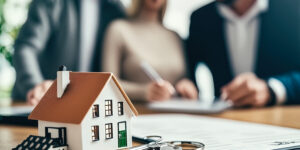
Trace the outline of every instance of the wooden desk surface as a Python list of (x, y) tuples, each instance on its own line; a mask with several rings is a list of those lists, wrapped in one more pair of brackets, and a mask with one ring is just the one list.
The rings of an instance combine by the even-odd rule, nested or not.
[[(256, 109), (242, 109), (230, 110), (219, 114), (209, 115), (204, 115), (207, 116), (237, 120), (251, 122), (267, 124), (285, 127), (288, 127), (300, 129), (300, 106), (283, 106), (279, 107), (264, 108)], [(3, 150), (10, 149), (14, 147), (21, 142), (27, 137), (31, 134), (37, 135), (37, 128), (33, 127), (27, 127), (7, 125), (0, 125), (0, 149)], [(137, 104), (136, 107), (140, 114), (148, 114), (161, 113), (159, 112), (154, 112), (146, 108), (140, 104)], [(135, 146), (139, 143), (134, 143)], [(196, 113), (192, 115), (197, 115)]]

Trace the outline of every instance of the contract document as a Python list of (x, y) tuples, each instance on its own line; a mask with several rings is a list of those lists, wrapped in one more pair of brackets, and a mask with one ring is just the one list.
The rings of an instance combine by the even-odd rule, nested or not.
[(190, 100), (179, 98), (174, 98), (168, 101), (164, 101), (160, 102), (161, 101), (155, 102), (153, 102), (148, 104), (148, 108), (152, 110), (165, 111), (183, 112), (194, 113), (201, 113), (206, 114), (219, 113), (231, 108), (232, 107), (232, 103), (226, 101), (220, 100), (215, 101), (211, 103), (206, 103), (205, 101), (195, 100)]
[(191, 115), (175, 114), (160, 114), (158, 115), (142, 115), (133, 119), (132, 132), (134, 137), (142, 138), (149, 135), (158, 135), (163, 137), (163, 141), (177, 140), (194, 141), (205, 143), (205, 150), (278, 150), (276, 149), (285, 150), (300, 148), (300, 130), (296, 129), (280, 127), (268, 125), (252, 123), (207, 117)]
[(34, 108), (34, 106), (11, 106), (13, 107), (8, 107), (0, 108), (0, 116), (9, 116), (23, 114), (30, 114)]

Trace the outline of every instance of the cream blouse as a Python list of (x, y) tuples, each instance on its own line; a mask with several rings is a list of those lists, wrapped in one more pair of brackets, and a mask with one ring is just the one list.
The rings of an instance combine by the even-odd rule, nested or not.
[(102, 62), (103, 71), (109, 72), (113, 72), (116, 77), (118, 77), (124, 89), (130, 98), (134, 100), (146, 100), (146, 86), (151, 81), (147, 75), (143, 71), (140, 66), (141, 62), (145, 61), (151, 65), (161, 76), (161, 77), (174, 85), (185, 76), (186, 70), (182, 42), (180, 38), (176, 33), (166, 29), (162, 24), (144, 21), (122, 20), (115, 20), (109, 27), (107, 31), (104, 43)]

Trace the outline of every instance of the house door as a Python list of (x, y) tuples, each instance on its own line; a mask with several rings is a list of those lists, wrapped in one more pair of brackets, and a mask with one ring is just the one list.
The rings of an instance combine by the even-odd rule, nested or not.
[(118, 147), (127, 147), (127, 130), (126, 123), (125, 121), (123, 122), (119, 122), (118, 125)]
[(55, 139), (57, 138), (61, 140), (61, 142), (60, 140), (61, 144), (65, 145), (67, 144), (66, 129), (65, 127), (45, 127), (45, 137), (49, 138), (53, 138)]

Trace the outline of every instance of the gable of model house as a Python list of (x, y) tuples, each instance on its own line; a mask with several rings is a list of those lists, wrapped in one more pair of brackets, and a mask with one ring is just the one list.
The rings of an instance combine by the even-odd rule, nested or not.
[(117, 89), (122, 95), (126, 102), (130, 108), (132, 115), (137, 115), (138, 113), (128, 97), (120, 85), (115, 77), (110, 73), (88, 73), (70, 72), (70, 83), (66, 88), (61, 98), (58, 98), (57, 93), (57, 80), (55, 81), (32, 112), (29, 117), (29, 119), (38, 120), (42, 120), (52, 122), (66, 123), (75, 124), (80, 124), (90, 109), (93, 105), (97, 98), (102, 92), (105, 86), (108, 85), (109, 81), (113, 81)]

